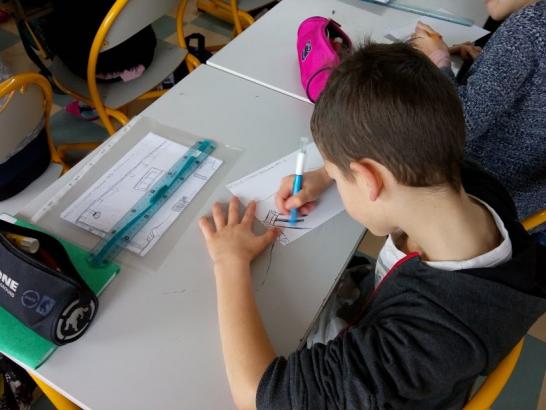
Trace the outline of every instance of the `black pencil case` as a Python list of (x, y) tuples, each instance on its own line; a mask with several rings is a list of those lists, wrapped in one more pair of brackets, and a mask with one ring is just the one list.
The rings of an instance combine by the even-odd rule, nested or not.
[[(59, 346), (76, 340), (85, 333), (96, 314), (98, 301), (95, 295), (77, 272), (62, 244), (56, 239), (44, 233), (19, 226), (0, 220), (0, 306), (6, 310), (27, 326), (43, 337)], [(38, 239), (40, 248), (36, 254), (30, 254), (20, 249), (7, 238), (6, 234), (14, 234)]]

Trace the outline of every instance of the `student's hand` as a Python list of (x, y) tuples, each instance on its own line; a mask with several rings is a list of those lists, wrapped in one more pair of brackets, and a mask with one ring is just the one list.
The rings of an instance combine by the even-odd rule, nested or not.
[(268, 229), (263, 235), (257, 235), (252, 232), (252, 224), (255, 216), (256, 204), (253, 200), (247, 207), (241, 220), (239, 220), (239, 209), (240, 203), (238, 198), (233, 196), (229, 203), (227, 214), (227, 219), (222, 207), (219, 203), (215, 203), (212, 210), (212, 218), (214, 222), (214, 228), (207, 217), (200, 218), (199, 225), (206, 240), (208, 251), (215, 265), (223, 265), (227, 266), (241, 264), (248, 264), (266, 248), (278, 236), (278, 230), (275, 228)]
[(464, 42), (466, 43), (457, 44), (449, 48), (450, 55), (458, 55), (465, 60), (474, 60), (478, 57), (482, 50), (481, 48), (476, 46), (470, 42)]
[(310, 213), (315, 206), (315, 201), (320, 197), (321, 193), (329, 187), (333, 181), (328, 175), (323, 167), (317, 170), (304, 173), (302, 187), (299, 193), (294, 196), (292, 194), (294, 175), (284, 177), (281, 181), (280, 187), (275, 197), (276, 205), (279, 211), (284, 214), (288, 214), (292, 208), (298, 208), (300, 212), (305, 215)]
[(414, 47), (422, 52), (430, 58), (434, 64), (441, 68), (450, 65), (449, 52), (449, 48), (443, 40), (442, 36), (431, 27), (421, 22), (418, 22), (414, 33), (408, 42)]

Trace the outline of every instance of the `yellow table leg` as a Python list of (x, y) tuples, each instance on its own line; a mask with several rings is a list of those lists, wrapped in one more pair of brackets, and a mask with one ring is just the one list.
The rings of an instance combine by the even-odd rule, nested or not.
[(74, 404), (69, 400), (45, 383), (40, 379), (29, 372), (29, 374), (57, 410), (80, 410), (80, 408)]

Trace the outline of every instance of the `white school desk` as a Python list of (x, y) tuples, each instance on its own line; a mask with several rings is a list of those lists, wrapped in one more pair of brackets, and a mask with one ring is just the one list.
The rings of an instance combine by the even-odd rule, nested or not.
[[(418, 15), (359, 0), (283, 0), (271, 10), (207, 61), (207, 64), (307, 102), (309, 102), (300, 82), (296, 45), (298, 27), (303, 20), (314, 15), (334, 18), (339, 23), (355, 44), (370, 36), (374, 41), (383, 42), (388, 41), (384, 36), (389, 30), (407, 25), (418, 19)], [(485, 22), (487, 14), (482, 0), (406, 0), (403, 2), (433, 9), (445, 9), (458, 15), (473, 19), (480, 26)]]
[[(223, 146), (213, 154), (226, 160), (226, 152), (235, 153), (234, 161), (228, 159), (145, 258), (124, 252), (120, 257), (122, 270), (101, 296), (98, 315), (87, 333), (78, 341), (60, 348), (36, 372), (39, 377), (83, 407), (95, 409), (233, 409), (224, 369), (218, 328), (214, 277), (204, 241), (196, 223), (197, 218), (209, 211), (215, 200), (227, 201), (230, 196), (225, 185), (297, 149), (301, 135), (310, 137), (309, 122), (312, 106), (210, 67), (202, 66), (142, 113), (141, 117), (149, 117), (166, 126), (218, 141)], [(338, 275), (350, 258), (364, 231), (345, 214), (341, 214), (287, 246), (278, 245), (274, 248), (270, 270), (266, 275), (268, 255), (262, 256), (253, 266), (256, 297), (268, 332), (278, 353), (285, 354), (295, 350)], [(39, 221), (38, 225), (85, 246), (92, 246), (97, 238), (58, 218), (63, 206), (59, 205)], [(65, 175), (18, 215), (28, 219), (83, 166), (85, 161)], [(63, 199), (65, 205), (77, 197), (89, 184), (83, 178)], [(84, 177), (93, 181), (101, 175), (102, 169), (99, 161)], [(147, 120), (141, 118), (125, 138)], [(109, 153), (117, 149), (120, 140)], [(92, 154), (83, 161), (93, 159)]]

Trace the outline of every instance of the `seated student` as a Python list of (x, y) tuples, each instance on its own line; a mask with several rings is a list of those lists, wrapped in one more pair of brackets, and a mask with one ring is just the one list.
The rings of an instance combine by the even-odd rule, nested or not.
[[(506, 19), (491, 37), (463, 80), (458, 86), (458, 92), (464, 107), (467, 135), (465, 151), (467, 157), (477, 161), (503, 183), (514, 199), (521, 220), (546, 206), (546, 6), (546, 1), (520, 0), (488, 0), (485, 5), (492, 18), (496, 20)], [(434, 29), (421, 23), (417, 26), (412, 44), (424, 53), (454, 81), (448, 49), (442, 39), (433, 35)]]
[[(353, 324), (330, 341), (294, 352), (286, 358), (276, 356), (259, 316), (253, 293), (250, 262), (274, 240), (277, 233), (274, 228), (259, 236), (251, 231), (256, 205), (251, 202), (240, 221), (238, 198), (232, 199), (226, 216), (219, 203), (212, 208), (213, 227), (206, 217), (199, 222), (212, 258), (216, 280), (220, 331), (226, 370), (234, 400), (239, 408), (282, 409), (442, 409), (461, 408), (476, 376), (491, 372), (546, 309), (546, 300), (535, 282), (538, 274), (545, 275), (535, 264), (536, 246), (518, 222), (513, 202), (498, 182), (478, 168), (462, 164), (465, 135), (463, 112), (453, 85), (425, 56), (404, 44), (380, 45), (370, 44), (354, 52), (334, 70), (310, 120), (313, 137), (325, 161), (325, 168), (304, 176), (302, 192), (293, 198), (290, 193), (291, 178), (284, 178), (277, 199), (281, 212), (300, 205), (306, 212), (326, 187), (335, 182), (348, 214), (376, 235), (390, 235), (374, 274), (360, 280), (361, 291), (368, 299), (354, 310), (360, 311)], [(320, 259), (322, 250), (317, 248), (315, 258)]]

